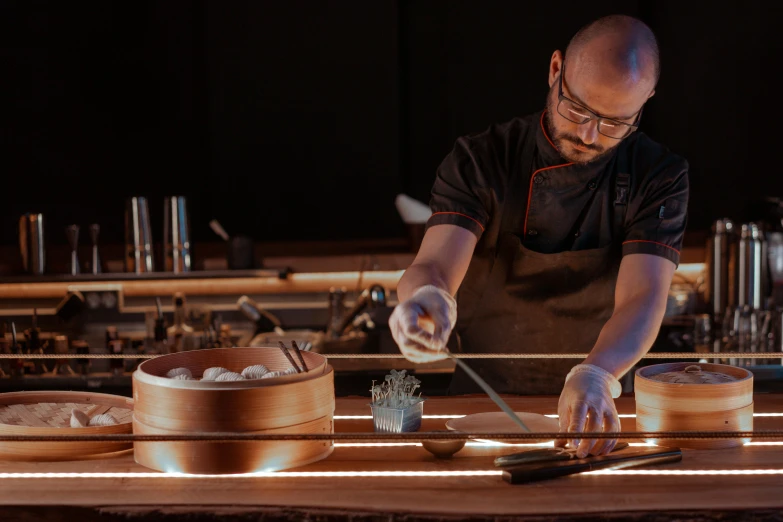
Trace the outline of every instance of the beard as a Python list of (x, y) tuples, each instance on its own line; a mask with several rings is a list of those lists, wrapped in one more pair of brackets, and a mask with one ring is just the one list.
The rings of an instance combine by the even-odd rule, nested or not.
[[(562, 118), (557, 111), (557, 107), (559, 102), (557, 95), (557, 83), (555, 83), (551, 89), (547, 98), (547, 110), (545, 116), (546, 129), (552, 142), (562, 157), (569, 161), (579, 165), (586, 165), (599, 160), (611, 152), (616, 146), (608, 147), (604, 147), (595, 143), (591, 144), (584, 143), (576, 134), (572, 134), (565, 131), (558, 131), (554, 124), (554, 118)], [(574, 146), (579, 147), (584, 150), (575, 149)]]

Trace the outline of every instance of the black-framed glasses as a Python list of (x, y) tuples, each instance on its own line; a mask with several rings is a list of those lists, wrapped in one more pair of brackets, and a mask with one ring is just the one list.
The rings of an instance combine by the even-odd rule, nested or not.
[(599, 133), (613, 139), (623, 139), (638, 129), (640, 120), (644, 106), (639, 110), (633, 123), (629, 124), (615, 119), (603, 117), (597, 114), (583, 105), (565, 96), (563, 92), (563, 80), (565, 72), (565, 61), (563, 61), (559, 79), (559, 102), (557, 108), (558, 113), (563, 117), (572, 122), (581, 125), (595, 119), (597, 120), (597, 129)]

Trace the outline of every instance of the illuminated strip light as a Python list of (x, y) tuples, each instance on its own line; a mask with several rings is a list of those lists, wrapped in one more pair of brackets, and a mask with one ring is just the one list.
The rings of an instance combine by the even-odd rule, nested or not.
[(783, 446), (783, 442), (748, 442), (743, 445), (747, 446)]
[[(339, 420), (360, 420), (373, 419), (372, 415), (335, 415), (332, 419)], [(461, 418), (465, 417), (465, 415), (423, 415), (422, 418), (425, 419), (452, 419)]]
[[(503, 470), (474, 470), (470, 471), (356, 471), (330, 472), (263, 472), (222, 475), (197, 475), (167, 472), (163, 473), (135, 472), (101, 473), (0, 473), (0, 479), (50, 479), (91, 478), (95, 479), (118, 478), (132, 479), (136, 478), (159, 479), (163, 478), (196, 479), (217, 479), (221, 480), (243, 478), (334, 478), (338, 477), (355, 478), (414, 477), (421, 478), (444, 477), (482, 477), (502, 475)], [(748, 469), (742, 470), (724, 469), (722, 470), (602, 470), (581, 473), (584, 475), (649, 476), (741, 476), (764, 475), (783, 475), (783, 469)]]
[(422, 443), (417, 443), (412, 443), (334, 443), (334, 447), (404, 447), (408, 446), (412, 447), (417, 446), (422, 446)]
[(628, 476), (632, 475), (643, 476), (733, 476), (756, 475), (783, 475), (783, 469), (760, 469), (732, 470), (727, 470), (601, 470), (590, 472), (585, 472), (584, 475), (617, 475)]
[(438, 477), (471, 477), (498, 476), (502, 475), (502, 470), (474, 470), (472, 471), (363, 471), (319, 472), (261, 472), (237, 474), (226, 474), (200, 475), (172, 472), (150, 473), (146, 472), (90, 473), (0, 473), (0, 479), (17, 479), (90, 478), (102, 479), (109, 478), (149, 478), (153, 479), (168, 478), (207, 479), (266, 478), (322, 478), (345, 477), (419, 477), (423, 478)]

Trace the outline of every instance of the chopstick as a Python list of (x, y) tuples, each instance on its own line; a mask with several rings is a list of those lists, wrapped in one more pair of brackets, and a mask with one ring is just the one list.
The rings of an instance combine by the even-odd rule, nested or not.
[(288, 349), (282, 341), (279, 341), (279, 345), (283, 353), (290, 363), (294, 369), (296, 369), (297, 373), (301, 373), (302, 371), (298, 366), (289, 352)]
[(292, 340), (292, 345), (301, 364), (302, 368), (304, 372), (308, 372), (309, 370), (306, 364), (299, 348), (295, 340)]

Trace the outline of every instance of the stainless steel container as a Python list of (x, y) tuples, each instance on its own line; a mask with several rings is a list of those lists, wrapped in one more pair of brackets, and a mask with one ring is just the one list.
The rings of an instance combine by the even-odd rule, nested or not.
[(137, 273), (155, 272), (152, 241), (149, 209), (147, 198), (143, 197), (131, 197), (126, 201), (125, 222), (126, 250), (126, 271)]
[(708, 240), (706, 261), (708, 276), (708, 283), (705, 289), (705, 299), (709, 304), (709, 310), (715, 323), (721, 323), (727, 308), (733, 305), (730, 299), (730, 286), (733, 282), (731, 277), (730, 264), (730, 257), (731, 247), (736, 241), (735, 227), (733, 221), (727, 218), (714, 221), (712, 229), (712, 234)]
[(38, 213), (27, 213), (20, 217), (19, 224), (19, 241), (23, 267), (26, 272), (35, 275), (42, 275), (45, 271), (44, 223), (42, 214)]
[(423, 413), (423, 406), (424, 398), (415, 404), (406, 408), (398, 408), (384, 407), (371, 404), (372, 413), (374, 425), (374, 431), (382, 433), (391, 433), (414, 432), (420, 430)]
[(164, 201), (164, 225), (163, 240), (165, 256), (165, 271), (180, 273), (190, 272), (192, 268), (189, 226), (186, 198), (182, 196), (169, 196)]
[(767, 263), (766, 256), (766, 246), (763, 232), (760, 226), (755, 223), (742, 224), (737, 252), (737, 307), (749, 306), (752, 310), (761, 310), (765, 308), (768, 291)]

